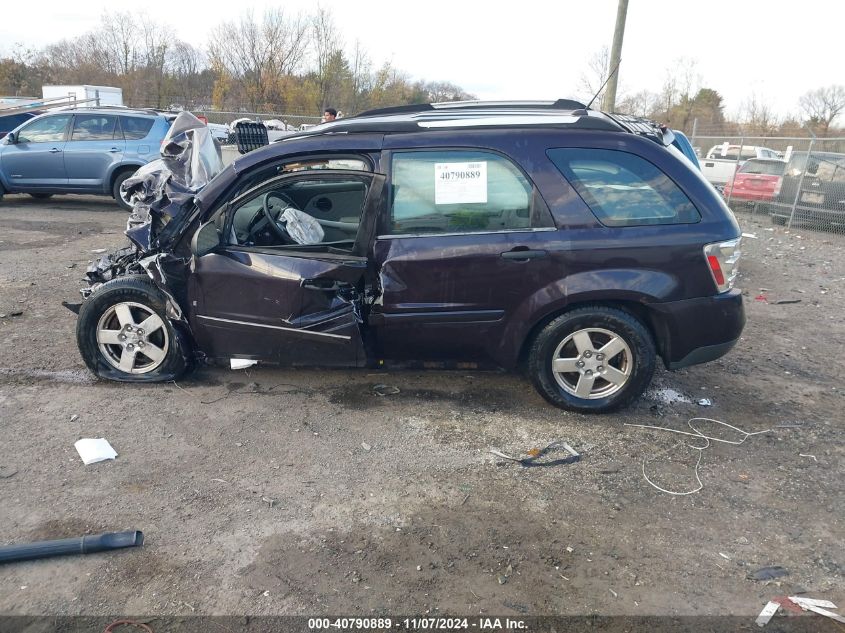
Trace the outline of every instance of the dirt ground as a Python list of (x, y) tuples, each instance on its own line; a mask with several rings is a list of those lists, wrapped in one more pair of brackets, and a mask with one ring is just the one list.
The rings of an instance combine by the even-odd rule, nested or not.
[[(75, 346), (75, 316), (59, 303), (78, 300), (79, 280), (95, 250), (121, 245), (125, 215), (108, 199), (62, 197), (47, 201), (7, 195), (0, 210), (0, 544), (130, 529), (144, 530), (146, 541), (142, 549), (0, 566), (0, 614), (630, 614), (729, 614), (755, 616), (770, 597), (801, 592), (845, 606), (843, 492), (843, 377), (845, 373), (845, 236), (772, 227), (767, 218), (741, 217), (744, 229), (757, 237), (746, 239), (739, 283), (746, 291), (748, 323), (740, 345), (721, 361), (671, 373), (659, 370), (650, 396), (620, 414), (589, 417), (562, 412), (545, 403), (522, 376), (490, 372), (402, 372), (203, 369), (178, 383), (138, 386), (98, 382), (86, 371)], [(642, 467), (656, 484), (679, 492), (696, 488), (697, 441), (684, 436), (624, 426), (623, 422), (685, 429), (691, 416), (708, 416), (758, 434), (739, 445), (715, 443), (700, 456), (701, 492), (679, 497), (659, 492), (644, 480)], [(583, 454), (581, 462), (549, 468), (526, 468), (493, 456), (490, 448), (517, 455), (562, 438)], [(120, 454), (117, 460), (84, 467), (72, 444), (81, 437), (106, 437)], [(752, 581), (747, 574), (767, 565), (781, 565), (790, 575), (771, 581)], [(703, 421), (701, 430), (735, 440), (742, 434)], [(400, 393), (381, 397), (372, 392), (379, 382), (400, 388)], [(671, 389), (689, 400), (672, 402)]]

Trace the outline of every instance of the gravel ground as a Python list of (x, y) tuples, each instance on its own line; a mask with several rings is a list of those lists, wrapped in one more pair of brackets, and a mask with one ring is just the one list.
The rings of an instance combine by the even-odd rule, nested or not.
[[(845, 603), (842, 438), (845, 326), (845, 237), (771, 227), (767, 219), (741, 218), (747, 232), (740, 284), (747, 291), (748, 326), (738, 347), (721, 361), (671, 373), (658, 371), (651, 394), (620, 414), (588, 417), (552, 409), (520, 375), (466, 371), (401, 372), (201, 369), (178, 384), (132, 385), (97, 382), (85, 369), (74, 343), (75, 316), (59, 303), (78, 300), (79, 280), (95, 249), (120, 246), (125, 215), (109, 199), (63, 197), (45, 201), (8, 195), (0, 207), (0, 425), (0, 544), (129, 529), (143, 529), (147, 543), (137, 550), (8, 565), (0, 568), (1, 614), (545, 614), (728, 614), (756, 616), (770, 596), (799, 593)], [(660, 493), (643, 479), (643, 462), (652, 481), (678, 492), (695, 488), (698, 453), (678, 435), (625, 427), (624, 422), (685, 429), (692, 416), (708, 416), (751, 432), (769, 430), (738, 445), (715, 443), (701, 455), (702, 491), (682, 497)], [(491, 448), (517, 455), (562, 438), (584, 454), (580, 463), (530, 470), (490, 455)], [(81, 437), (107, 437), (119, 454), (117, 460), (84, 467), (72, 444)], [(790, 575), (772, 581), (751, 581), (746, 575), (767, 564), (784, 566)], [(742, 435), (703, 421), (701, 430), (736, 440)], [(400, 388), (399, 394), (379, 397), (372, 390), (379, 382)], [(698, 406), (698, 398), (711, 398), (713, 407)]]

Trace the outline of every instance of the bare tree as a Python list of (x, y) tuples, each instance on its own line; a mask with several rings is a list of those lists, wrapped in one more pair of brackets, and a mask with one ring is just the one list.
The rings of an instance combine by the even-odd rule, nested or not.
[(256, 20), (252, 12), (245, 13), (239, 20), (221, 24), (210, 34), (209, 55), (213, 66), (221, 72), (225, 72), (243, 85), (248, 100), (254, 109), (263, 102), (267, 83), (282, 76), (291, 74), (297, 69), (305, 54), (308, 41), (308, 22), (300, 16), (289, 18), (281, 9), (270, 9), (265, 12), (262, 21)]
[(163, 107), (163, 87), (168, 64), (171, 59), (170, 53), (175, 34), (171, 27), (157, 24), (145, 16), (141, 18), (140, 28), (142, 35), (142, 57), (146, 74), (152, 82), (155, 88), (157, 107)]
[(338, 71), (340, 66), (338, 56), (342, 49), (342, 42), (330, 12), (319, 6), (316, 13), (311, 20), (312, 42), (315, 54), (318, 98), (317, 108), (322, 112), (329, 105), (328, 101), (331, 93), (336, 88)]
[(578, 91), (584, 100), (588, 101), (595, 96), (595, 103), (602, 103), (606, 88), (604, 85), (608, 77), (610, 52), (606, 45), (590, 57), (587, 63), (587, 68), (580, 76), (578, 84)]
[(845, 88), (841, 85), (833, 85), (808, 92), (799, 99), (800, 106), (809, 119), (810, 124), (818, 127), (821, 134), (826, 137), (833, 121), (845, 110)]
[(760, 134), (764, 136), (768, 135), (776, 131), (779, 125), (778, 119), (771, 107), (755, 93), (753, 93), (744, 103), (738, 118), (742, 123), (745, 130), (751, 133)]

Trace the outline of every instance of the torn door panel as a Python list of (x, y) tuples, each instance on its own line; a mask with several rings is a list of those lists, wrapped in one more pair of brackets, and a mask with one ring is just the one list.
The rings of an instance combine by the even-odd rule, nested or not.
[(188, 280), (188, 302), (198, 347), (209, 351), (209, 356), (246, 358), (290, 365), (311, 363), (326, 366), (357, 366), (364, 363), (362, 341), (361, 296), (365, 265), (363, 259), (326, 256), (325, 260), (300, 257), (285, 251), (275, 253), (244, 251), (227, 251), (205, 255), (195, 260), (194, 269)]

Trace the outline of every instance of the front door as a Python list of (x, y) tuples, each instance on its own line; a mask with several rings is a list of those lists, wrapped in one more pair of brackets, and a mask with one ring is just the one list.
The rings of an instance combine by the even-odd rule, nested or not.
[(12, 188), (16, 190), (27, 191), (41, 189), (64, 189), (67, 184), (64, 156), (67, 129), (72, 118), (70, 114), (57, 114), (38, 118), (22, 128), (17, 134), (16, 143), (4, 146), (0, 159), (0, 164)]
[(528, 178), (509, 158), (491, 152), (456, 150), (394, 151), (391, 157), (391, 199), (385, 208), (374, 248), (374, 264), (378, 274), (379, 301), (374, 305), (370, 320), (378, 332), (376, 354), (388, 360), (486, 361), (504, 365), (508, 358), (506, 342), (508, 325), (536, 292), (563, 274), (549, 249), (551, 232), (556, 230), (548, 209)]
[(343, 171), (297, 173), (281, 176), (240, 196), (214, 218), (225, 243), (214, 252), (195, 259), (189, 286), (192, 325), (199, 347), (212, 357), (263, 360), (284, 364), (303, 364), (327, 366), (357, 366), (366, 362), (363, 346), (363, 302), (368, 283), (367, 255), (382, 194), (384, 177), (377, 174)]
[(115, 115), (101, 114), (75, 114), (73, 127), (64, 151), (69, 188), (84, 190), (105, 190), (106, 184), (105, 178), (111, 171), (111, 166), (122, 161), (126, 143)]

